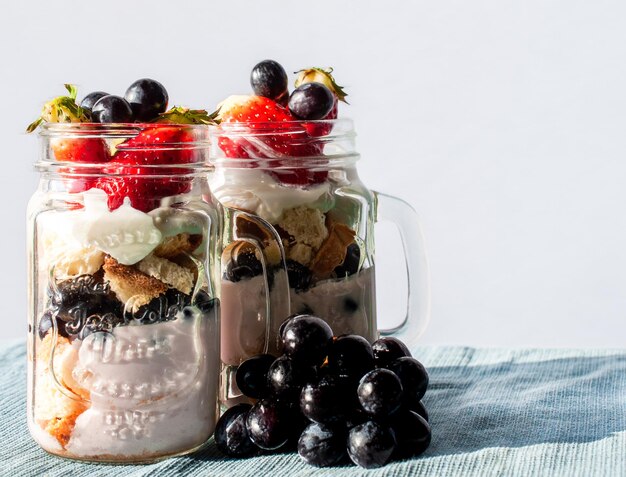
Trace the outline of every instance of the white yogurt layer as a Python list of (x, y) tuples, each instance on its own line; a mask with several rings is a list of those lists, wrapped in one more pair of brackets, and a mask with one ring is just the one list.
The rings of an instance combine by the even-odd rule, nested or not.
[(105, 456), (141, 458), (187, 450), (203, 443), (210, 437), (215, 425), (219, 374), (219, 351), (217, 319), (199, 315), (194, 318), (179, 318), (173, 321), (148, 325), (115, 327), (112, 333), (93, 333), (82, 342), (74, 375), (79, 384), (90, 391), (91, 406), (78, 417), (66, 450), (72, 454), (86, 457)]
[(102, 263), (101, 257), (94, 258), (92, 267), (90, 260), (93, 250), (109, 254), (119, 262), (126, 265), (135, 264), (151, 253), (161, 241), (162, 235), (149, 215), (132, 207), (127, 197), (118, 209), (109, 212), (106, 193), (99, 189), (91, 189), (83, 193), (84, 208), (72, 211), (50, 211), (40, 215), (37, 220), (40, 232), (46, 246), (46, 254), (51, 255), (50, 264), (67, 269), (67, 275), (71, 277), (73, 269), (83, 273), (94, 273)]
[(330, 183), (326, 182), (321, 184), (305, 188), (300, 186), (287, 186), (283, 185), (261, 169), (232, 169), (226, 170), (219, 168), (209, 176), (211, 189), (216, 198), (225, 206), (247, 210), (256, 214), (271, 223), (276, 223), (281, 217), (284, 210), (304, 205), (320, 209), (325, 213), (331, 206)]

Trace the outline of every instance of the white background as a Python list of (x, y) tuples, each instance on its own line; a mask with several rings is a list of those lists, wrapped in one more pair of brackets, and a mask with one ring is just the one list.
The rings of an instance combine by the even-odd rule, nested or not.
[[(61, 93), (63, 82), (75, 82), (83, 94), (96, 89), (122, 94), (128, 84), (140, 77), (153, 77), (167, 86), (173, 103), (210, 109), (229, 93), (247, 93), (249, 69), (259, 60), (273, 57), (291, 71), (310, 65), (334, 66), (338, 80), (347, 86), (351, 105), (342, 112), (356, 121), (363, 158), (359, 170), (368, 186), (404, 197), (419, 210), (427, 238), (432, 274), (433, 318), (422, 342), (499, 346), (623, 346), (626, 328), (626, 224), (623, 211), (626, 200), (626, 53), (625, 2), (616, 0), (520, 0), (358, 1), (222, 1), (108, 0), (104, 1), (3, 1), (0, 13), (0, 108), (2, 236), (2, 328), (4, 338), (26, 335), (25, 207), (37, 181), (31, 166), (37, 155), (36, 138), (22, 134), (25, 126), (36, 117), (44, 101)], [(400, 309), (397, 262), (383, 258), (393, 252), (387, 233), (379, 242), (379, 314), (386, 320)]]

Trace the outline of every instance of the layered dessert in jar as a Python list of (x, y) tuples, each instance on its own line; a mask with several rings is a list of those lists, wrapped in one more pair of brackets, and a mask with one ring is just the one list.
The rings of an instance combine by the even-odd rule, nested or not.
[(68, 86), (69, 94), (47, 103), (41, 117), (29, 129), (40, 128), (44, 156), (37, 166), (41, 173), (40, 187), (29, 204), (30, 273), (28, 422), (31, 434), (46, 451), (70, 458), (118, 462), (148, 461), (192, 451), (205, 443), (212, 434), (216, 420), (219, 373), (219, 305), (213, 284), (220, 215), (217, 205), (211, 204), (204, 169), (208, 144), (207, 122), (212, 120), (205, 112), (180, 108), (167, 109), (167, 92), (157, 81), (142, 79), (130, 86), (124, 98), (96, 91), (77, 103), (75, 88)]
[[(280, 64), (267, 59), (254, 67), (251, 77), (254, 94), (228, 97), (218, 108), (219, 126), (212, 128), (212, 161), (215, 167), (208, 177), (212, 192), (221, 203), (232, 210), (245, 211), (249, 216), (232, 215), (225, 228), (225, 246), (222, 256), (221, 296), (222, 312), (221, 358), (226, 367), (236, 367), (245, 359), (261, 353), (278, 354), (278, 328), (290, 314), (309, 314), (324, 318), (337, 334), (358, 334), (373, 342), (376, 338), (373, 251), (373, 226), (372, 195), (359, 179), (355, 166), (354, 135), (351, 121), (337, 119), (339, 101), (344, 101), (346, 94), (336, 83), (330, 70), (315, 68), (299, 71), (294, 88), (289, 95), (287, 75)], [(236, 385), (228, 381), (227, 395), (237, 395)], [(271, 276), (266, 286), (262, 272), (265, 265)], [(254, 217), (273, 230), (272, 234), (249, 217)], [(271, 316), (265, 316), (269, 299)]]

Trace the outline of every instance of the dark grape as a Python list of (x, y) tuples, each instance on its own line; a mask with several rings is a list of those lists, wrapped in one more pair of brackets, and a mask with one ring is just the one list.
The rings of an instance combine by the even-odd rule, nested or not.
[(271, 365), (276, 359), (274, 356), (267, 354), (261, 354), (250, 358), (241, 363), (238, 368), (236, 374), (236, 382), (238, 387), (243, 394), (249, 397), (258, 399), (265, 397), (269, 394), (268, 381), (268, 372)]
[(301, 458), (309, 464), (318, 467), (322, 467), (331, 466), (339, 463), (347, 455), (346, 448), (346, 432), (344, 428), (331, 427), (323, 424), (315, 423), (311, 423), (302, 433), (298, 442), (298, 452)]
[(285, 406), (274, 399), (264, 399), (257, 402), (248, 413), (246, 419), (246, 427), (251, 440), (259, 447), (266, 450), (272, 450), (277, 449), (287, 443), (290, 433), (289, 413), (286, 411)]
[(420, 401), (424, 395), (427, 389), (429, 381), (429, 377), (427, 372), (423, 365), (416, 359), (408, 357), (404, 357), (396, 360), (389, 365), (389, 369), (397, 375), (402, 385), (403, 391), (403, 404), (411, 410), (417, 410)]
[(255, 95), (262, 96), (272, 99), (280, 103), (283, 99), (286, 100), (288, 95), (288, 77), (283, 67), (277, 62), (273, 60), (264, 60), (254, 66), (251, 73), (250, 82)]
[(342, 335), (335, 340), (329, 350), (328, 359), (330, 369), (337, 374), (348, 376), (357, 381), (366, 373), (374, 368), (374, 359), (372, 349), (370, 343), (363, 337), (356, 335)]
[(336, 267), (334, 271), (337, 278), (344, 278), (351, 275), (356, 274), (359, 268), (361, 252), (359, 245), (356, 243), (352, 243), (347, 247), (346, 256), (342, 264)]
[(303, 386), (308, 382), (315, 379), (316, 372), (315, 368), (307, 364), (299, 363), (286, 356), (281, 356), (273, 362), (269, 368), (267, 375), (268, 389), (276, 395), (288, 400), (297, 400)]
[(423, 453), (429, 447), (431, 440), (431, 430), (427, 421), (415, 412), (411, 411), (403, 411), (394, 416), (391, 425), (396, 437), (397, 442), (395, 455), (399, 458), (415, 457)]
[(246, 418), (248, 413), (252, 407), (250, 404), (239, 404), (230, 408), (221, 416), (216, 425), (214, 433), (214, 437), (217, 448), (223, 453), (229, 456), (236, 457), (241, 457), (251, 455), (258, 451), (258, 449), (250, 438), (246, 426)]
[(368, 421), (351, 429), (348, 436), (348, 453), (352, 461), (356, 464), (367, 469), (381, 467), (387, 463), (395, 450), (396, 440), (394, 433), (390, 428), (374, 421)]
[(420, 415), (425, 421), (429, 422), (429, 416), (427, 410), (422, 401), (421, 401), (414, 407), (413, 411)]
[(144, 78), (136, 81), (127, 88), (124, 98), (130, 106), (133, 115), (136, 120), (146, 122), (153, 120), (161, 113), (166, 112), (168, 101), (168, 93), (161, 83), (151, 79)]
[(314, 82), (309, 82), (301, 85), (292, 92), (289, 98), (288, 106), (291, 113), (298, 119), (311, 120), (318, 120), (322, 119), (329, 114), (334, 105), (335, 97), (328, 87), (320, 83)]
[(318, 382), (307, 384), (302, 390), (300, 396), (300, 408), (305, 417), (315, 422), (322, 423), (334, 423), (345, 419), (350, 411), (350, 405), (357, 404), (349, 398), (354, 395), (354, 391), (346, 379), (332, 375), (328, 375), (321, 378)]
[(309, 315), (300, 315), (290, 319), (283, 328), (281, 336), (284, 353), (295, 360), (314, 366), (320, 366), (324, 361), (332, 344), (333, 334), (332, 329), (325, 321), (320, 318)]
[(123, 98), (113, 95), (108, 95), (99, 99), (93, 106), (91, 115), (94, 122), (101, 123), (126, 123), (132, 121), (133, 115), (131, 108), (127, 101)]
[(386, 367), (395, 360), (402, 357), (411, 357), (411, 353), (404, 343), (398, 339), (393, 337), (384, 337), (379, 339), (372, 344), (372, 348), (375, 360), (376, 367)]
[(361, 380), (357, 392), (360, 404), (365, 411), (375, 417), (382, 418), (389, 416), (400, 407), (402, 399), (402, 388), (400, 380), (394, 373), (386, 369), (379, 368), (368, 372)]
[(90, 113), (91, 113), (93, 107), (98, 100), (105, 96), (110, 94), (105, 92), (100, 91), (96, 91), (88, 94), (83, 99), (80, 104), (80, 107)]

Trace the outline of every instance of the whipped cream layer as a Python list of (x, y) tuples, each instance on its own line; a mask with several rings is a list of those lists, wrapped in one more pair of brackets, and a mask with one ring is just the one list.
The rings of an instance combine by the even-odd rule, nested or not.
[(58, 269), (64, 275), (70, 276), (86, 273), (94, 273), (102, 263), (102, 258), (97, 252), (107, 253), (121, 263), (127, 265), (135, 264), (151, 253), (161, 241), (162, 233), (155, 225), (151, 216), (132, 207), (128, 197), (120, 207), (109, 212), (106, 193), (99, 189), (91, 189), (83, 193), (85, 207), (71, 211), (50, 211), (40, 214), (37, 219), (38, 226), (46, 248), (45, 259), (48, 264)]
[(324, 213), (332, 207), (332, 199), (329, 182), (307, 187), (283, 185), (261, 169), (227, 169), (217, 168), (209, 177), (210, 186), (215, 197), (225, 206), (241, 209), (254, 213), (271, 223), (276, 223), (281, 217), (284, 210), (304, 205), (322, 210)]
[(78, 362), (73, 374), (79, 384), (90, 392), (91, 406), (78, 417), (66, 450), (71, 454), (87, 457), (114, 458), (118, 457), (138, 459), (170, 454), (196, 447), (206, 441), (213, 431), (217, 414), (216, 400), (219, 376), (219, 348), (216, 316), (201, 315), (198, 311), (195, 317), (180, 317), (173, 321), (147, 325), (115, 327), (112, 333), (94, 332), (83, 341), (78, 354)]

